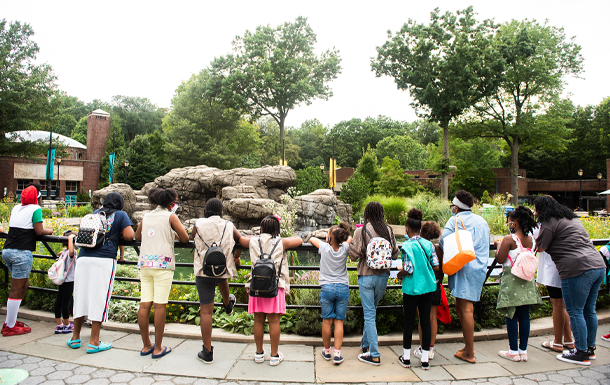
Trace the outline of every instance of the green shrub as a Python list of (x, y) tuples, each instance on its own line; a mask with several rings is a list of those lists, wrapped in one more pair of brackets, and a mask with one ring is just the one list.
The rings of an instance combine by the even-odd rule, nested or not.
[(364, 199), (362, 206), (364, 208), (369, 202), (373, 201), (377, 201), (384, 207), (385, 219), (387, 223), (396, 225), (401, 224), (401, 214), (407, 210), (407, 206), (404, 198), (400, 197), (390, 197), (383, 195), (379, 194), (375, 194)]
[(421, 192), (410, 198), (405, 199), (407, 210), (411, 208), (416, 208), (423, 211), (423, 221), (434, 221), (440, 224), (441, 229), (452, 215), (449, 205), (449, 202), (429, 192)]
[(93, 213), (93, 209), (91, 205), (86, 205), (82, 206), (74, 207), (69, 207), (67, 211), (67, 217), (72, 218), (80, 217), (84, 217), (85, 215)]
[(354, 213), (361, 210), (363, 201), (369, 193), (371, 187), (370, 184), (364, 176), (358, 172), (355, 172), (353, 176), (349, 178), (346, 182), (342, 184), (340, 198), (345, 203), (352, 205), (353, 211)]

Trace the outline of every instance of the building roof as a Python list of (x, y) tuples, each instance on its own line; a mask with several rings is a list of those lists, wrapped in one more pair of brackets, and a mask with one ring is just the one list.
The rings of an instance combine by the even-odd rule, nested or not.
[[(6, 138), (14, 142), (31, 141), (43, 140), (48, 141), (49, 139), (49, 131), (29, 131), (25, 130), (23, 131), (19, 131), (9, 132), (5, 133)], [(87, 147), (79, 142), (75, 140), (65, 136), (56, 133), (52, 133), (53, 142), (59, 142), (64, 145), (70, 148), (83, 149), (87, 150)]]
[(110, 114), (109, 113), (104, 111), (100, 109), (96, 109), (89, 115), (97, 115), (106, 116), (110, 116)]

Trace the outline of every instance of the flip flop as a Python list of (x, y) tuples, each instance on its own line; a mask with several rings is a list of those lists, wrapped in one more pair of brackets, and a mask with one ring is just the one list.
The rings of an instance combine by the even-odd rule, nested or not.
[(464, 352), (463, 351), (459, 351), (454, 354), (455, 357), (467, 362), (472, 363), (472, 364), (476, 363), (476, 358), (468, 359), (464, 358), (463, 355)]
[(155, 359), (160, 358), (172, 352), (171, 348), (170, 347), (169, 351), (167, 347), (164, 347), (163, 351), (159, 354), (158, 355), (152, 354), (152, 358)]
[(100, 341), (100, 345), (96, 346), (92, 344), (88, 344), (87, 353), (95, 353), (111, 349), (113, 345), (111, 344), (113, 343), (105, 343)]
[(143, 356), (149, 355), (149, 354), (153, 353), (155, 345), (154, 343), (151, 348), (149, 350), (145, 351), (140, 351), (140, 355)]
[(67, 344), (70, 348), (75, 349), (77, 349), (81, 347), (81, 340), (79, 339), (75, 340), (69, 339), (67, 342)]

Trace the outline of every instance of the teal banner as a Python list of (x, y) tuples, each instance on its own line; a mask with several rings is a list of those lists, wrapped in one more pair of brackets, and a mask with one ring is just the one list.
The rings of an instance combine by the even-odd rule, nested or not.
[(109, 157), (109, 183), (113, 183), (114, 166), (115, 160), (115, 154), (110, 154)]
[(55, 159), (55, 149), (50, 149), (52, 150), (48, 151), (47, 158), (47, 165), (46, 172), (47, 180), (53, 180), (53, 175)]

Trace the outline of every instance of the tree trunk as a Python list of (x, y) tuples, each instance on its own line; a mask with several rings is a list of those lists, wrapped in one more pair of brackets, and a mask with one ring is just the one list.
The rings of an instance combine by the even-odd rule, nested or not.
[(511, 150), (511, 165), (510, 169), (511, 181), (511, 194), (514, 196), (511, 198), (511, 202), (514, 206), (518, 206), (519, 185), (518, 177), (519, 175), (519, 171), (518, 155), (520, 147), (519, 136), (515, 135), (512, 139)]
[(281, 165), (285, 165), (284, 164), (286, 160), (284, 159), (285, 153), (285, 132), (284, 128), (285, 120), (285, 115), (280, 113), (279, 119), (280, 139), (280, 153)]
[[(443, 124), (443, 149), (442, 153), (443, 155), (444, 165), (447, 166), (449, 157), (449, 145), (448, 126), (448, 122)], [(443, 169), (441, 180), (441, 197), (444, 201), (448, 199), (448, 174), (446, 169)]]

